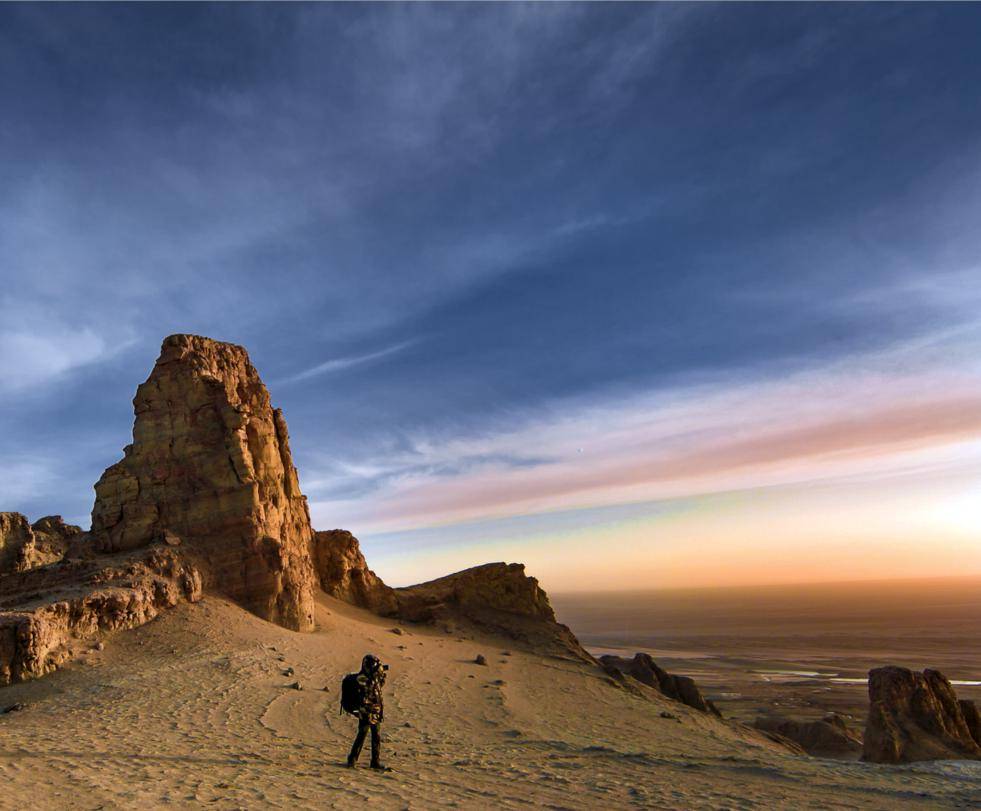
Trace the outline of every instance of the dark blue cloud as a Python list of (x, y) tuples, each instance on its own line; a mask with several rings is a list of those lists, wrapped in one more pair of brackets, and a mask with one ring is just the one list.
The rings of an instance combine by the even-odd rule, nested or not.
[(403, 460), (381, 473), (336, 474), (323, 491), (353, 497), (419, 471), (448, 476), (471, 463), (414, 460), (416, 436), (496, 431), (571, 396), (613, 397), (707, 375), (772, 374), (909, 341), (964, 317), (945, 300), (904, 295), (910, 281), (964, 270), (976, 261), (978, 244), (970, 226), (977, 208), (981, 10), (971, 6), (659, 5), (7, 5), (0, 7), (0, 341), (0, 370), (13, 385), (0, 393), (0, 458), (20, 463), (33, 457), (51, 473), (32, 488), (11, 488), (0, 508), (83, 516), (91, 502), (91, 484), (128, 439), (131, 393), (149, 370), (163, 334), (195, 331), (245, 344), (289, 417), (302, 476), (330, 472), (330, 460)]

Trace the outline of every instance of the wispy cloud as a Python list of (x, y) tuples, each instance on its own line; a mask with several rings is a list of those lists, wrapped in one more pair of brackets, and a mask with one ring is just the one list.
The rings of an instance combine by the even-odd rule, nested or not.
[(417, 343), (419, 339), (415, 339), (399, 343), (371, 353), (330, 359), (277, 382), (281, 384), (289, 384), (327, 374), (343, 371), (353, 367), (369, 363), (398, 353)]
[[(341, 515), (377, 532), (501, 516), (656, 499), (854, 476), (874, 476), (905, 466), (922, 464), (935, 450), (981, 439), (981, 390), (974, 361), (940, 370), (931, 364), (942, 345), (920, 350), (920, 355), (883, 353), (857, 357), (823, 368), (811, 369), (777, 379), (751, 381), (731, 379), (620, 398), (555, 403), (540, 415), (524, 414), (509, 429), (473, 436), (438, 433), (413, 436), (410, 453), (387, 455), (388, 467), (368, 499), (327, 501), (314, 495), (314, 516)], [(519, 467), (501, 462), (533, 447), (535, 463)], [(481, 458), (480, 466), (454, 467), (452, 459)], [(333, 492), (344, 493), (339, 481)]]

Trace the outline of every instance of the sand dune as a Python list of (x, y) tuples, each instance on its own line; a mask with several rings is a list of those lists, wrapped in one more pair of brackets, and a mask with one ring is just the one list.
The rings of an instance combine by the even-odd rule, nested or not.
[[(0, 717), (0, 770), (4, 779), (0, 808), (120, 809), (158, 807), (230, 809), (356, 807), (367, 801), (375, 808), (503, 807), (590, 808), (603, 807), (744, 808), (968, 806), (981, 795), (979, 764), (941, 763), (885, 767), (791, 756), (741, 726), (723, 723), (665, 699), (637, 697), (610, 685), (598, 670), (575, 660), (541, 656), (506, 640), (470, 633), (458, 637), (428, 626), (401, 625), (404, 634), (392, 633), (393, 623), (320, 594), (317, 599), (317, 632), (303, 635), (272, 625), (217, 597), (182, 606), (142, 628), (116, 634), (106, 645), (47, 678), (3, 688), (1, 706), (23, 701), (27, 708)], [(355, 722), (338, 714), (338, 681), (371, 650), (391, 664), (384, 730), (389, 774), (342, 768)], [(472, 664), (477, 652), (487, 656), (487, 667)]]

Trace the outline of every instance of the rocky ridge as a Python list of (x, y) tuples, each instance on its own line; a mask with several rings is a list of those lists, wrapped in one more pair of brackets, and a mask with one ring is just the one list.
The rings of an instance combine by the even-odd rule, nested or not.
[(205, 590), (226, 596), (266, 620), (300, 632), (313, 628), (313, 592), (318, 586), (334, 597), (380, 614), (418, 622), (473, 623), (554, 652), (591, 660), (566, 627), (557, 623), (545, 594), (519, 564), (489, 564), (406, 589), (390, 589), (369, 569), (355, 537), (342, 529), (314, 533), (292, 460), (286, 424), (242, 347), (192, 335), (172, 335), (164, 340), (159, 358), (134, 398), (133, 441), (98, 481), (90, 533), (50, 515), (32, 524), (18, 513), (0, 513), (0, 684), (40, 676), (59, 666), (101, 633), (141, 625), (182, 600), (196, 601)]
[(593, 658), (583, 649), (568, 627), (557, 622), (547, 597), (535, 578), (526, 575), (523, 564), (498, 562), (481, 565), (414, 586), (395, 589), (399, 617), (412, 622), (442, 623), (449, 629), (460, 620), (494, 633), (510, 637), (551, 655), (570, 656), (592, 662)]

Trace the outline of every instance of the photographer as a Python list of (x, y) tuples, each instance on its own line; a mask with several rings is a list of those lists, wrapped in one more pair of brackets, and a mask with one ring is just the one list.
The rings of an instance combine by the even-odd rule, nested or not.
[(347, 766), (351, 768), (355, 767), (361, 752), (367, 734), (370, 728), (371, 736), (371, 768), (383, 771), (388, 769), (380, 763), (381, 740), (380, 735), (380, 724), (383, 719), (383, 701), (382, 690), (386, 677), (387, 665), (383, 665), (377, 657), (369, 654), (363, 658), (360, 672), (357, 675), (357, 682), (361, 689), (362, 700), (356, 714), (359, 720), (358, 732), (347, 760)]

